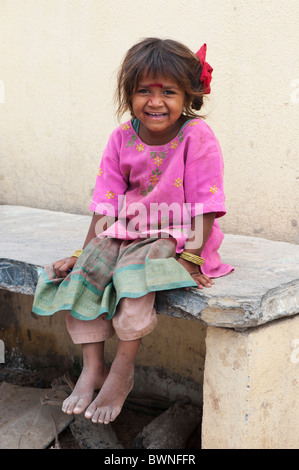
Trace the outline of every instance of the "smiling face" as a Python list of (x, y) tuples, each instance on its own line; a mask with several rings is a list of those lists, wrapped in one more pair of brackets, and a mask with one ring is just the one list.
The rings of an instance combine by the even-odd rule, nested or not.
[(185, 96), (183, 89), (179, 86), (178, 82), (171, 78), (159, 75), (154, 77), (151, 74), (142, 76), (137, 88), (132, 97), (132, 107), (134, 114), (140, 123), (139, 137), (146, 143), (150, 145), (162, 145), (173, 139), (177, 134), (183, 122), (182, 113), (184, 104)]

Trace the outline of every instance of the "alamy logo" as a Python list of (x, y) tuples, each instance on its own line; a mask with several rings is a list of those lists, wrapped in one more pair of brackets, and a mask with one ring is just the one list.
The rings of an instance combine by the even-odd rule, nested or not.
[[(203, 235), (202, 225), (203, 203), (185, 203), (181, 204), (174, 202), (169, 204), (165, 202), (157, 203), (150, 203), (148, 206), (140, 202), (128, 203), (126, 196), (118, 196), (115, 205), (107, 202), (97, 204), (96, 212), (106, 215), (98, 221), (96, 227), (96, 235), (100, 234), (105, 230), (106, 224), (110, 224), (109, 235), (118, 238), (145, 238), (149, 237), (154, 238), (167, 238), (172, 237), (186, 240), (188, 237), (188, 248), (197, 248), (202, 245)], [(191, 227), (191, 221), (193, 214), (199, 214), (195, 219), (195, 227)]]

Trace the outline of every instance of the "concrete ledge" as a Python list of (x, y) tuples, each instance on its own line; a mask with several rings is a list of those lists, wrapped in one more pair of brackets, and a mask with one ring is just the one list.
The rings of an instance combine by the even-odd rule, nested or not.
[[(156, 308), (160, 314), (202, 321), (210, 326), (230, 328), (241, 330), (270, 322), (274, 320), (299, 313), (299, 246), (287, 243), (271, 241), (259, 238), (226, 234), (220, 253), (224, 262), (231, 264), (235, 267), (235, 271), (224, 277), (215, 280), (215, 284), (211, 289), (197, 290), (199, 289), (165, 291), (157, 294)], [(0, 288), (29, 295), (33, 295), (40, 270), (46, 265), (71, 253), (83, 244), (90, 222), (90, 216), (85, 216), (37, 209), (28, 207), (2, 205), (0, 209), (1, 228), (0, 233)]]

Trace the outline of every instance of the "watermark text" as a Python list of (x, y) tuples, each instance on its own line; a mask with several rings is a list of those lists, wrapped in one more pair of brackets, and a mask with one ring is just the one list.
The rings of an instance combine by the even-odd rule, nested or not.
[(106, 203), (102, 203), (98, 204), (95, 212), (104, 216), (96, 223), (96, 235), (98, 236), (102, 233), (109, 227), (109, 236), (113, 236), (117, 238), (131, 239), (142, 238), (168, 238), (172, 237), (176, 239), (188, 240), (188, 248), (196, 249), (201, 247), (203, 240), (203, 204), (199, 203), (185, 203), (181, 204), (174, 202), (169, 204), (165, 202), (146, 205), (141, 202), (137, 202), (127, 203), (126, 196), (119, 196), (117, 208), (114, 204)]

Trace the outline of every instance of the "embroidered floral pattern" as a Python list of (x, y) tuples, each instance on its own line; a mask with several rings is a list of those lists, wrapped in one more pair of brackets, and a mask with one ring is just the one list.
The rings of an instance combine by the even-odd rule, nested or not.
[(188, 127), (194, 126), (199, 124), (199, 121), (191, 121), (188, 125)]
[(157, 175), (155, 174), (150, 177), (150, 182), (153, 184), (151, 185), (156, 185), (158, 183), (159, 179)]
[(121, 126), (121, 129), (124, 130), (129, 130), (130, 129), (130, 125), (129, 124), (125, 124)]
[(113, 199), (115, 195), (115, 193), (110, 191), (107, 191), (106, 195), (104, 196), (107, 197), (109, 199), (113, 198), (111, 199)]
[(217, 193), (218, 188), (214, 185), (215, 186), (210, 187), (210, 190), (209, 191), (213, 193)]
[(163, 162), (162, 158), (158, 157), (155, 157), (154, 159), (154, 163), (159, 167), (162, 163)]
[(152, 159), (154, 159), (158, 156), (159, 158), (164, 159), (166, 156), (166, 152), (160, 152), (158, 153), (154, 151), (153, 151), (149, 153), (151, 154), (150, 155)]
[(180, 131), (178, 135), (179, 141), (180, 142), (182, 142), (184, 137), (183, 135), (183, 131)]
[(144, 150), (144, 145), (142, 144), (137, 144), (136, 146), (136, 150), (139, 152)]
[(180, 143), (182, 142), (184, 138), (183, 131), (180, 131), (178, 135), (178, 140), (174, 140), (171, 144), (171, 149), (173, 149), (177, 148), (179, 141)]
[(152, 174), (149, 180), (151, 184), (148, 187), (142, 191), (141, 192), (142, 195), (145, 196), (149, 193), (153, 191), (155, 185), (159, 182), (159, 177), (157, 177), (163, 173), (157, 168), (156, 169), (152, 171)]
[(103, 171), (100, 167), (99, 169), (98, 176), (101, 176), (103, 173)]
[(131, 140), (128, 141), (126, 145), (126, 147), (130, 147), (134, 146), (134, 143), (137, 138), (137, 135), (132, 135)]
[[(163, 159), (165, 159), (167, 155), (166, 151), (157, 152), (152, 150), (150, 153), (150, 157), (155, 162), (153, 162), (156, 167), (152, 172), (151, 176), (149, 178), (149, 183), (147, 187), (141, 191), (141, 195), (145, 196), (154, 190), (154, 186), (158, 184), (160, 178), (158, 177), (163, 173), (159, 168), (163, 163)], [(178, 139), (170, 143), (170, 148), (173, 149), (177, 148), (180, 142), (182, 142), (184, 137), (183, 132), (184, 131), (180, 131), (177, 137)], [(174, 183), (176, 187), (181, 187), (183, 182), (181, 178), (177, 178)], [(135, 148), (139, 151), (144, 150), (144, 144), (138, 144)], [(132, 140), (127, 143), (127, 146), (134, 146), (133, 136)]]

